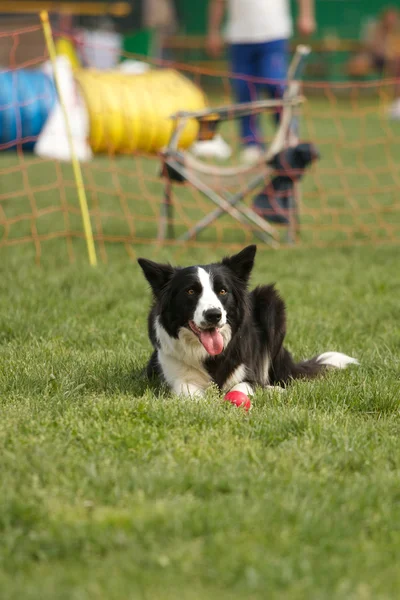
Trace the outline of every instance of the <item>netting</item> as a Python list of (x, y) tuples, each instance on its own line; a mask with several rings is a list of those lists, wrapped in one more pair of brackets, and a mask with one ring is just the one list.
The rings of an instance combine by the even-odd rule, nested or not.
[[(296, 245), (311, 247), (391, 243), (400, 242), (400, 177), (398, 163), (400, 156), (400, 122), (388, 120), (387, 109), (392, 99), (393, 81), (332, 84), (322, 83), (304, 83), (303, 90), (306, 101), (301, 110), (300, 139), (312, 142), (320, 150), (321, 158), (305, 175), (297, 198), (299, 221)], [(0, 185), (0, 251), (7, 247), (26, 245), (33, 248), (38, 262), (52, 241), (73, 262), (84, 237), (76, 186), (70, 164), (40, 159), (31, 152), (38, 133), (25, 129), (22, 114), (39, 102), (52, 103), (51, 93), (44, 89), (25, 98), (18, 97), (18, 75), (22, 70), (39, 68), (48, 57), (39, 22), (37, 26), (0, 32), (1, 57), (0, 76), (9, 75), (14, 86), (9, 101), (0, 94)], [(116, 152), (115, 141), (111, 140), (107, 150), (82, 166), (98, 259), (106, 263), (114, 246), (124, 247), (129, 256), (134, 257), (139, 246), (157, 241), (165, 182), (161, 177), (160, 156), (125, 147)], [(235, 248), (257, 240), (253, 226), (241, 223), (225, 213), (191, 240), (183, 242), (177, 238), (216, 208), (199, 190), (188, 184), (173, 184), (172, 191), (173, 212), (170, 218), (175, 236), (161, 243), (182, 250), (189, 245)], [(172, 65), (204, 92), (211, 107), (232, 103), (232, 75), (186, 66)], [(231, 121), (221, 124), (219, 132), (232, 148), (233, 154), (226, 164), (238, 165), (239, 149), (237, 123)], [(236, 191), (246, 185), (248, 174), (230, 179), (214, 177), (208, 183), (217, 190)], [(268, 141), (273, 135), (274, 121), (266, 116), (263, 122), (263, 131)], [(7, 111), (14, 114), (15, 128), (11, 134), (4, 125)], [(284, 227), (277, 227), (277, 235), (281, 245), (285, 245)], [(127, 96), (120, 94), (121, 111), (126, 111)], [(157, 98), (150, 101), (166, 102), (161, 89)], [(106, 97), (98, 99), (105, 104), (101, 110), (107, 110)], [(250, 195), (245, 201), (251, 206), (254, 198)], [(248, 82), (255, 90), (260, 82)], [(34, 36), (35, 43), (25, 43)], [(141, 123), (146, 126), (145, 114)]]

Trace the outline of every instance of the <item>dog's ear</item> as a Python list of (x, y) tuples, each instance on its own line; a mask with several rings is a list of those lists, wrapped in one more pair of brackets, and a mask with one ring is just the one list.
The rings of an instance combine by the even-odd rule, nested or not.
[(249, 279), (254, 263), (254, 260), (257, 248), (256, 245), (250, 245), (245, 248), (237, 254), (223, 259), (222, 264), (226, 266), (235, 273), (235, 275), (247, 283)]
[(169, 264), (160, 264), (144, 258), (139, 258), (138, 262), (156, 297), (158, 296), (163, 288), (173, 276), (176, 270)]

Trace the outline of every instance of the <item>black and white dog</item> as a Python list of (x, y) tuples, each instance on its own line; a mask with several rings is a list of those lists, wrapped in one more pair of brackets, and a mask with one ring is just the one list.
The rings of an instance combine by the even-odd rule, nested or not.
[(219, 263), (181, 268), (173, 267), (168, 264), (159, 264), (143, 258), (138, 261), (153, 291), (153, 302), (148, 321), (149, 336), (154, 349), (147, 368), (148, 377), (159, 375), (176, 394), (193, 395), (203, 394), (211, 384), (216, 384), (223, 392), (239, 391), (251, 396), (256, 386), (268, 387), (276, 385), (284, 386), (292, 379), (314, 377), (327, 367), (345, 368), (349, 364), (357, 364), (357, 360), (339, 352), (327, 352), (304, 362), (295, 363), (291, 355), (283, 346), (286, 329), (285, 305), (273, 285), (259, 286), (249, 293), (247, 286), (254, 262), (256, 246), (252, 245), (233, 256), (225, 258)]

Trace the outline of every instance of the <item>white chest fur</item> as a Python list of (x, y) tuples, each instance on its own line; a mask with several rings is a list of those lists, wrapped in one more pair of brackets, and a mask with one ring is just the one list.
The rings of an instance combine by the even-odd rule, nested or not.
[(155, 325), (156, 334), (160, 347), (158, 350), (158, 360), (164, 376), (165, 380), (175, 393), (179, 394), (184, 393), (192, 394), (206, 389), (211, 384), (211, 378), (204, 367), (204, 362), (208, 355), (206, 351), (192, 332), (185, 328), (181, 328), (178, 338), (174, 338), (168, 335), (157, 318)]
[[(166, 381), (173, 391), (178, 394), (182, 393), (192, 395), (204, 392), (213, 381), (204, 366), (204, 362), (209, 355), (198, 339), (189, 329), (182, 327), (179, 332), (178, 338), (174, 338), (169, 335), (161, 324), (158, 317), (154, 325), (159, 346), (157, 353), (159, 363)], [(231, 327), (226, 325), (220, 330), (224, 340), (225, 348), (231, 338)], [(229, 376), (229, 381), (237, 382), (240, 372), (236, 370), (238, 374)]]

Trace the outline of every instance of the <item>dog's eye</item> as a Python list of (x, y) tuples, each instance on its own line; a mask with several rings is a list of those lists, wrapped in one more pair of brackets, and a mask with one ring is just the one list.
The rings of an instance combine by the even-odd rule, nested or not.
[(227, 290), (223, 289), (222, 288), (219, 292), (219, 295), (225, 295), (227, 294)]
[(195, 291), (192, 289), (188, 289), (186, 293), (191, 296), (195, 294)]

